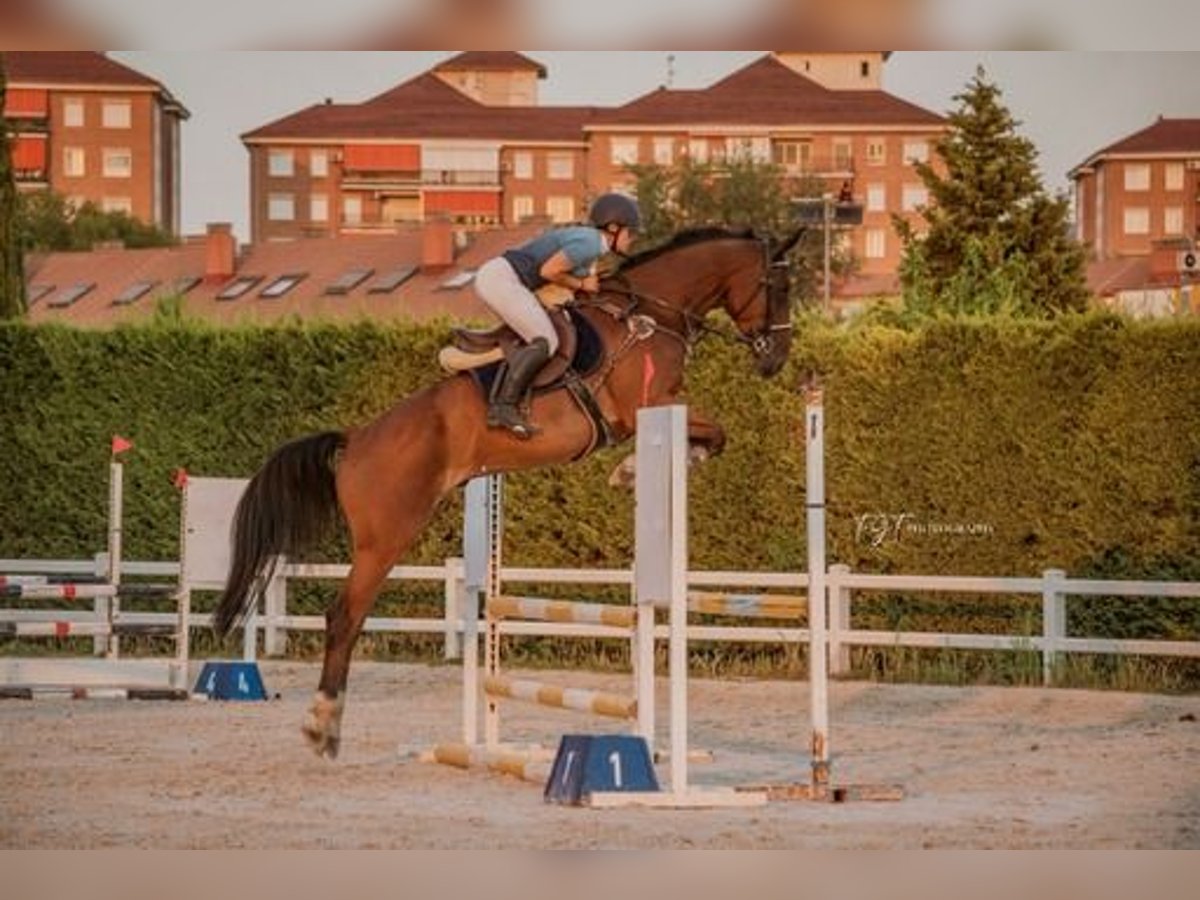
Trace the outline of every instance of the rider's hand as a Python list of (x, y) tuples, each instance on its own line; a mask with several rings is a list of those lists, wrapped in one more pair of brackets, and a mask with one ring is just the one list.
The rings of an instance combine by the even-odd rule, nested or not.
[(595, 274), (591, 274), (581, 279), (580, 284), (580, 290), (587, 293), (592, 294), (598, 293), (600, 289), (599, 284), (599, 277)]

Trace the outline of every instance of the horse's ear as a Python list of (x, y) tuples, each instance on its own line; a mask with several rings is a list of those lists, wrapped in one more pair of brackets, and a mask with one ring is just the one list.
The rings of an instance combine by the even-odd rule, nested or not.
[(782, 260), (796, 245), (803, 236), (807, 230), (807, 226), (802, 226), (782, 241), (775, 244), (772, 250), (772, 261), (776, 262)]

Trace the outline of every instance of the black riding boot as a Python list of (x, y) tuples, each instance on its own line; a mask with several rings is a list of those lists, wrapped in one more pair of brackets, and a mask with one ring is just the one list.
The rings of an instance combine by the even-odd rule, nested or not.
[(545, 338), (538, 337), (512, 353), (493, 391), (487, 417), (487, 426), (507, 428), (522, 439), (530, 439), (537, 431), (522, 415), (520, 404), (537, 374), (549, 359), (549, 345)]

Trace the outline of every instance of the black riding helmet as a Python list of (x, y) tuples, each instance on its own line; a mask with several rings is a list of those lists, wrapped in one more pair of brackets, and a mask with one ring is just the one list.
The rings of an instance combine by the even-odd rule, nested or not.
[(612, 192), (601, 195), (595, 200), (591, 207), (589, 218), (592, 225), (601, 229), (614, 225), (628, 228), (634, 231), (640, 230), (641, 214), (636, 200), (624, 194)]

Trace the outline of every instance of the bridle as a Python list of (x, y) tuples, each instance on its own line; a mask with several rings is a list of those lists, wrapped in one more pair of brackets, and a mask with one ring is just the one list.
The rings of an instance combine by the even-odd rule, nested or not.
[[(619, 271), (608, 280), (621, 280), (623, 287), (606, 285), (604, 292), (620, 294), (629, 298), (630, 302), (620, 312), (620, 318), (627, 319), (635, 315), (643, 305), (657, 307), (681, 318), (683, 324), (682, 331), (675, 331), (655, 320), (655, 330), (675, 337), (683, 343), (688, 351), (705, 336), (712, 335), (729, 342), (748, 346), (756, 357), (762, 358), (770, 354), (774, 347), (774, 335), (781, 332), (791, 332), (793, 327), (788, 311), (790, 302), (787, 279), (789, 268), (786, 258), (772, 260), (770, 241), (766, 238), (755, 238), (759, 243), (763, 254), (762, 276), (755, 290), (737, 310), (729, 312), (730, 318), (737, 323), (761, 296), (765, 295), (767, 306), (765, 321), (762, 327), (748, 334), (708, 323), (704, 315), (698, 315), (664, 298), (636, 290)], [(783, 276), (782, 288), (776, 285), (781, 272)], [(782, 311), (784, 321), (775, 321)]]

